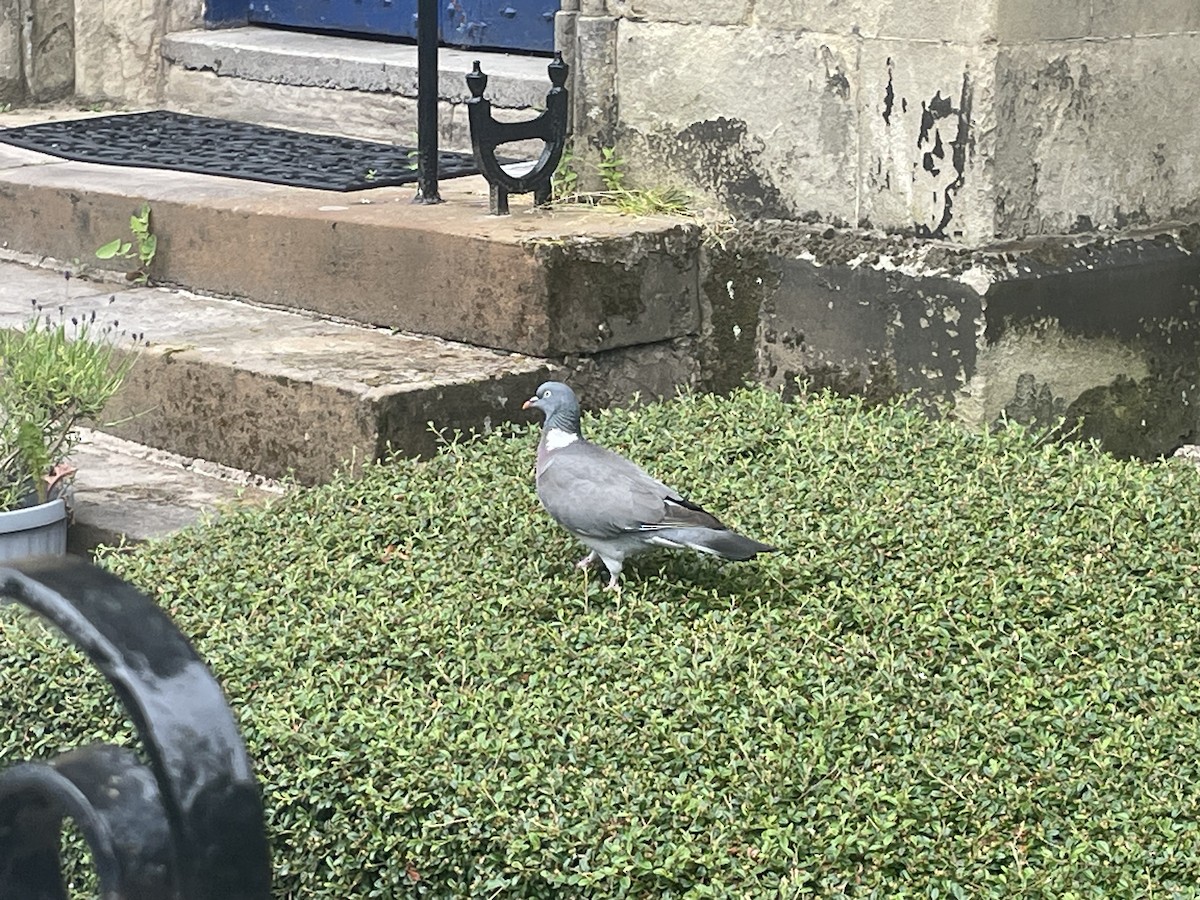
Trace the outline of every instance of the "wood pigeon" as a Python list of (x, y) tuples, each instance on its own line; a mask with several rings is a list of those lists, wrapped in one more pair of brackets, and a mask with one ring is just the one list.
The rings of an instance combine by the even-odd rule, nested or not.
[(586, 570), (599, 558), (611, 575), (606, 588), (619, 591), (619, 579), (625, 558), (656, 547), (685, 548), (731, 560), (747, 560), (775, 548), (736, 533), (711, 515), (621, 456), (582, 438), (578, 400), (570, 387), (560, 382), (545, 382), (521, 408), (541, 410), (545, 419), (537, 453), (536, 480), (538, 496), (550, 516), (592, 551), (576, 564)]

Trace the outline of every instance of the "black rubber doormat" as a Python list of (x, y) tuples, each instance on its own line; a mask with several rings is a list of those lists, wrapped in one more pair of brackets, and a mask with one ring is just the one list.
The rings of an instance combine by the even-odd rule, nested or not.
[[(0, 142), (71, 160), (133, 167), (166, 169), (342, 192), (410, 183), (417, 181), (417, 157), (415, 148), (295, 131), (209, 117), (159, 111), (52, 122), (0, 129)], [(444, 151), (439, 154), (439, 177), (443, 179), (478, 173), (471, 155)]]

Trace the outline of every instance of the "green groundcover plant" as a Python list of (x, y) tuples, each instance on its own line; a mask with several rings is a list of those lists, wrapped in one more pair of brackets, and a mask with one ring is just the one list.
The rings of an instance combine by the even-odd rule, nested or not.
[[(724, 566), (692, 556), (648, 555), (628, 567), (623, 597), (603, 592), (571, 567), (580, 550), (540, 512), (530, 477), (536, 431), (525, 427), (450, 446), (428, 463), (393, 462), (104, 561), (158, 598), (217, 672), (238, 715), (263, 785), (279, 898), (434, 897), (1115, 897), (1200, 895), (1200, 629), (1196, 614), (1200, 479), (1188, 464), (1120, 462), (1085, 445), (1044, 443), (1017, 428), (979, 435), (895, 405), (873, 408), (827, 395), (787, 404), (764, 390), (744, 390), (724, 399), (701, 395), (585, 420), (594, 437), (636, 458), (738, 527), (783, 549), (753, 564)], [(129, 724), (79, 656), (29, 618), (9, 608), (0, 613), (0, 757), (6, 764), (96, 739), (131, 740)]]

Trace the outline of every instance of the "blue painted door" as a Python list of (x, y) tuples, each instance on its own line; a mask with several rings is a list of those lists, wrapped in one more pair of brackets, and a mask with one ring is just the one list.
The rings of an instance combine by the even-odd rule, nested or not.
[[(464, 47), (482, 47), (521, 51), (553, 51), (553, 21), (559, 0), (441, 0), (439, 30), (443, 44)], [(248, 18), (251, 22), (311, 29), (407, 38), (416, 38), (417, 0), (249, 0)]]

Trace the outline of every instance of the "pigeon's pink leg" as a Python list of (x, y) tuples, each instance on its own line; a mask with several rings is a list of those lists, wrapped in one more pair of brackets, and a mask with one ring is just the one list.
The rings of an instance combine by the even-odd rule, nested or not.
[(598, 555), (594, 550), (576, 563), (577, 568), (586, 570), (590, 568), (594, 562), (598, 560)]

